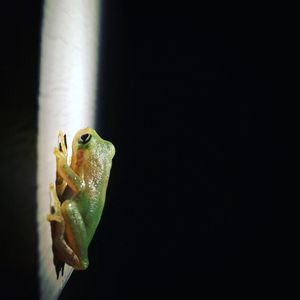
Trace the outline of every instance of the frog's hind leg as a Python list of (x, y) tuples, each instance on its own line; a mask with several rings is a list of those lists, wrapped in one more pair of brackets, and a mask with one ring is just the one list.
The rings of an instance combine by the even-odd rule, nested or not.
[(64, 262), (76, 268), (80, 263), (78, 257), (65, 241), (65, 221), (62, 215), (61, 210), (61, 204), (56, 193), (55, 187), (51, 183), (50, 189), (54, 203), (53, 209), (51, 213), (47, 216), (47, 220), (51, 223), (52, 246), (54, 258), (54, 264), (56, 268), (57, 278), (61, 269), (63, 273)]
[(66, 223), (66, 230), (65, 235), (69, 245), (74, 251), (76, 253), (80, 263), (76, 266), (74, 265), (73, 267), (78, 270), (83, 270), (87, 268), (89, 264), (88, 257), (88, 242), (86, 225), (83, 220), (81, 212), (77, 202), (73, 200), (65, 200), (61, 207), (61, 212)]

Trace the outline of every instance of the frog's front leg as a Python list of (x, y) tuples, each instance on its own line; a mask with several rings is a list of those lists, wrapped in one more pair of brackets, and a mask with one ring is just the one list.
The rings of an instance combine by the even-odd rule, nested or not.
[[(56, 188), (56, 192), (59, 198), (61, 198), (64, 191), (67, 185), (66, 181), (63, 178), (59, 173), (60, 172), (56, 171), (56, 183), (55, 181)], [(64, 157), (67, 162), (67, 147), (66, 134), (65, 134), (61, 131), (59, 131), (58, 138), (58, 146), (60, 153), (61, 151)], [(56, 158), (56, 170), (60, 169), (59, 168), (60, 162), (60, 158)]]
[(85, 189), (85, 183), (83, 179), (73, 171), (71, 167), (68, 165), (67, 160), (67, 154), (59, 150), (58, 148), (54, 148), (54, 153), (57, 159), (57, 171), (58, 173), (72, 190), (75, 192), (79, 192)]
[(48, 214), (47, 220), (51, 223), (51, 227), (53, 247), (54, 257), (54, 261), (59, 263), (64, 262), (77, 269), (81, 265), (78, 257), (75, 253), (67, 243), (65, 239), (65, 221), (62, 212), (61, 204), (58, 198), (55, 188), (53, 184), (51, 184), (50, 189), (54, 203), (54, 210), (49, 216)]

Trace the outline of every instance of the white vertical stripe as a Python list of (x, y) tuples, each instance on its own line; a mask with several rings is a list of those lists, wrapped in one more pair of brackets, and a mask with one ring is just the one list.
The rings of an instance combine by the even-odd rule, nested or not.
[(55, 158), (52, 151), (57, 142), (57, 134), (60, 129), (67, 134), (70, 155), (72, 138), (77, 130), (84, 127), (94, 127), (95, 111), (95, 102), (97, 83), (98, 52), (100, 0), (46, 0), (44, 6), (40, 68), (39, 108), (38, 129), (38, 212), (37, 219), (39, 239), (39, 275), (41, 299), (56, 299), (61, 291), (72, 271), (70, 267), (66, 266), (64, 276), (57, 281), (53, 261), (50, 226), (45, 217), (49, 212), (50, 199), (49, 194), (49, 183), (55, 181)]

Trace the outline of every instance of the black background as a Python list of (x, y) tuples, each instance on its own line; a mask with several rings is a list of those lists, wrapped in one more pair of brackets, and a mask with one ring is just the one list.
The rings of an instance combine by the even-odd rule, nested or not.
[[(243, 285), (242, 296), (259, 287), (266, 287), (276, 268), (272, 245), (273, 238), (271, 188), (271, 106), (273, 86), (274, 58), (273, 50), (274, 34), (270, 11), (261, 7), (192, 7), (187, 4), (164, 6), (160, 4), (135, 4), (124, 1), (111, 1), (103, 6), (102, 15), (101, 57), (99, 86), (98, 129), (101, 135), (115, 144), (116, 150), (104, 214), (89, 251), (90, 267), (86, 272), (74, 272), (62, 293), (62, 299), (95, 299), (130, 299), (134, 293), (142, 299), (151, 293), (156, 298), (161, 294), (171, 298), (181, 293), (184, 299), (190, 299), (192, 294), (204, 295), (206, 291), (223, 291), (224, 283), (232, 292)], [(6, 46), (8, 60), (1, 60), (1, 72), (7, 80), (3, 90), (8, 93), (18, 84), (33, 95), (32, 100), (23, 99), (20, 88), (13, 96), (14, 102), (18, 97), (20, 105), (35, 109), (38, 80), (39, 28), (41, 13), (39, 4), (34, 9), (20, 10), (10, 6), (11, 16), (3, 19), (8, 25), (7, 39), (14, 41)], [(1, 101), (8, 99), (6, 93)], [(10, 78), (10, 71), (16, 77)]]

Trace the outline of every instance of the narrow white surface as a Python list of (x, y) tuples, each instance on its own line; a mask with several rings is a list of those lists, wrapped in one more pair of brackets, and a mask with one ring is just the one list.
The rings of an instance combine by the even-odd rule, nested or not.
[(52, 244), (50, 226), (46, 219), (50, 209), (50, 203), (49, 186), (50, 182), (55, 182), (55, 158), (53, 154), (53, 149), (57, 144), (57, 136), (59, 129), (67, 133), (67, 140), (69, 147), (69, 156), (71, 152), (71, 142), (76, 131), (85, 127), (94, 127), (94, 119), (97, 78), (99, 27), (100, 0), (46, 0), (44, 6), (40, 68), (39, 110), (38, 123), (38, 187), (37, 191), (38, 207), (37, 218), (39, 241), (39, 267), (40, 299), (57, 299), (62, 289), (72, 272), (72, 268), (66, 266), (64, 276), (57, 280), (53, 263)]

